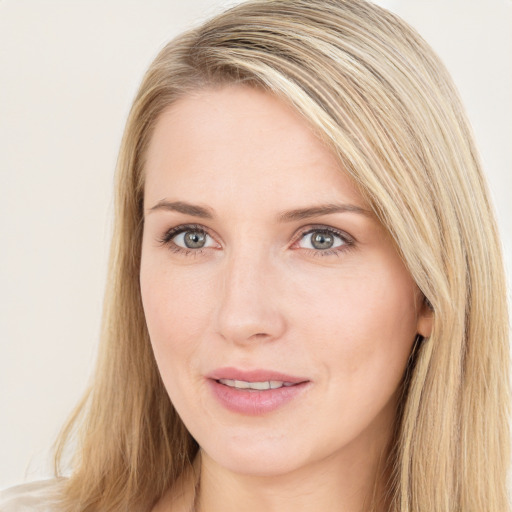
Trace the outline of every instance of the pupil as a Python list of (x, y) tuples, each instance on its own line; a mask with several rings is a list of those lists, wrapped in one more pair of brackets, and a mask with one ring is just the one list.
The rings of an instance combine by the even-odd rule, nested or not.
[(205, 234), (198, 232), (187, 232), (184, 237), (185, 245), (189, 248), (200, 248), (204, 246), (205, 242)]
[(317, 249), (328, 249), (332, 247), (334, 242), (332, 235), (326, 233), (318, 232), (312, 236), (312, 245)]

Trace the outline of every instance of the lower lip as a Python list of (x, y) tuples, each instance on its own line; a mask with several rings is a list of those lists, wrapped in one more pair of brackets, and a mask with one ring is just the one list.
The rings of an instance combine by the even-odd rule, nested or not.
[(255, 416), (271, 412), (283, 406), (291, 401), (306, 389), (310, 382), (304, 382), (296, 384), (292, 386), (285, 386), (276, 389), (260, 390), (247, 390), (234, 388), (220, 383), (215, 380), (209, 379), (208, 382), (214, 395), (221, 404), (230, 411), (242, 414)]

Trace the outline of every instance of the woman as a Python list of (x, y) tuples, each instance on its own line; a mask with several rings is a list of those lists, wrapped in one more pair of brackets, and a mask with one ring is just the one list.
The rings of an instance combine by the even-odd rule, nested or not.
[(509, 460), (507, 314), (501, 257), (487, 192), (466, 119), (447, 72), (420, 37), (393, 14), (360, 0), (257, 0), (240, 5), (172, 41), (153, 62), (142, 83), (128, 121), (119, 159), (116, 220), (101, 350), (94, 384), (62, 433), (56, 458), (59, 463), (75, 434), (78, 438), (71, 476), (41, 487), (12, 490), (2, 511), (33, 505), (43, 510), (118, 511), (244, 510), (509, 511), (505, 480)]

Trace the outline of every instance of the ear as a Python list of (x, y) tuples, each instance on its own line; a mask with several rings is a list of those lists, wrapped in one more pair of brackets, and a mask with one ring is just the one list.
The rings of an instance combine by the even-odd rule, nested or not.
[(423, 337), (423, 338), (427, 338), (431, 335), (434, 317), (434, 312), (432, 307), (430, 303), (426, 297), (423, 297), (418, 313), (417, 326), (417, 333)]

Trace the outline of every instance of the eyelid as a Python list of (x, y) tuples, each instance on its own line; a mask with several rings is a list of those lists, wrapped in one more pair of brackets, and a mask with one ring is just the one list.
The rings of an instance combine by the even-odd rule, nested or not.
[(219, 243), (216, 238), (212, 235), (208, 229), (201, 225), (195, 224), (183, 224), (171, 228), (166, 231), (163, 236), (158, 239), (159, 243), (162, 245), (167, 245), (174, 244), (176, 249), (181, 249), (184, 251), (192, 251), (197, 252), (203, 249), (212, 247), (206, 247), (195, 249), (187, 248), (179, 246), (172, 241), (175, 237), (182, 233), (189, 231), (194, 231), (202, 233), (206, 235), (216, 242), (219, 246)]
[[(334, 254), (339, 255), (340, 253), (353, 247), (356, 241), (355, 238), (344, 231), (327, 225), (318, 224), (316, 225), (308, 225), (300, 228), (292, 238), (292, 241), (289, 247), (295, 249), (300, 249), (308, 252), (316, 256), (326, 256)], [(220, 245), (216, 237), (212, 235), (209, 229), (204, 226), (197, 224), (183, 224), (171, 228), (165, 232), (163, 236), (158, 240), (161, 245), (165, 245), (174, 252), (186, 255), (194, 254), (199, 255), (206, 249), (211, 249), (216, 247), (185, 248), (174, 243), (172, 239), (183, 232), (192, 231), (202, 232), (216, 242), (220, 249)], [(342, 240), (344, 244), (327, 249), (315, 249), (299, 247), (295, 247), (305, 236), (312, 233), (321, 231), (332, 234)]]
[[(294, 238), (291, 247), (294, 250), (301, 250), (302, 253), (315, 258), (327, 258), (335, 256), (339, 257), (355, 248), (356, 239), (344, 231), (330, 226), (322, 225), (312, 225), (301, 228)], [(326, 249), (321, 249), (306, 247), (299, 247), (298, 244), (305, 236), (317, 232), (321, 232), (328, 233), (342, 240), (343, 243)]]
[(337, 236), (343, 240), (347, 245), (353, 245), (356, 241), (356, 239), (345, 231), (335, 228), (331, 226), (324, 225), (318, 224), (320, 225), (312, 225), (306, 226), (300, 229), (294, 237), (292, 244), (295, 244), (305, 236), (305, 235), (320, 231), (331, 233)]

